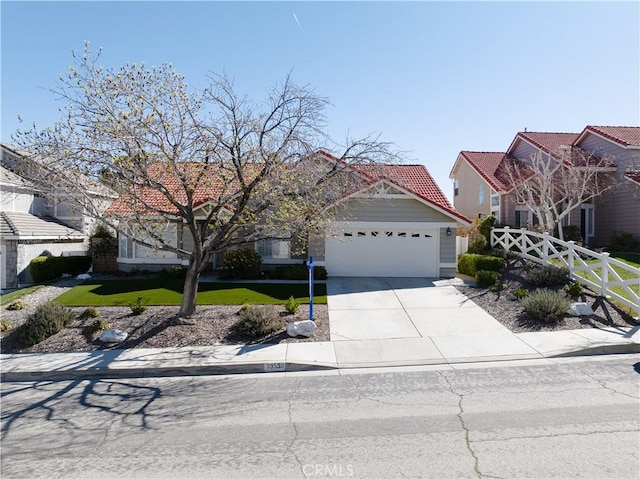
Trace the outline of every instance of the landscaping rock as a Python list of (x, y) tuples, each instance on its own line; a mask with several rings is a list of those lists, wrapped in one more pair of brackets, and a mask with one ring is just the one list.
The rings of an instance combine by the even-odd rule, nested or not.
[(79, 274), (76, 278), (76, 279), (81, 280), (86, 280), (91, 278), (90, 274), (84, 273), (86, 274)]
[(289, 336), (293, 337), (298, 336), (302, 336), (309, 337), (312, 335), (316, 328), (315, 322), (310, 320), (304, 320), (302, 321), (291, 322), (287, 324), (287, 332)]
[(99, 337), (99, 341), (107, 343), (119, 343), (123, 342), (127, 339), (128, 335), (127, 333), (118, 329), (110, 329), (103, 332)]
[(568, 314), (575, 316), (589, 316), (595, 313), (588, 303), (582, 302), (577, 302), (571, 304)]

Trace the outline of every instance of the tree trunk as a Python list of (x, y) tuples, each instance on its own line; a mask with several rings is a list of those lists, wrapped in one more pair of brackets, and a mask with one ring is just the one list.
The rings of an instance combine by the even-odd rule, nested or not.
[(185, 325), (194, 325), (194, 322), (188, 319), (195, 313), (196, 307), (197, 292), (200, 274), (198, 261), (193, 260), (193, 256), (190, 262), (186, 274), (183, 291), (183, 298), (181, 304), (180, 309), (175, 318), (176, 324)]

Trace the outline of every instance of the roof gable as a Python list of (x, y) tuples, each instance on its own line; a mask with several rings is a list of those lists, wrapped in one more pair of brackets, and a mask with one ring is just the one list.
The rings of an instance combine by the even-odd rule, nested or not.
[(462, 151), (459, 156), (471, 166), (495, 191), (505, 191), (506, 186), (499, 176), (499, 168), (505, 156), (503, 152), (480, 152)]
[(519, 142), (522, 141), (526, 142), (538, 149), (557, 158), (561, 158), (566, 148), (572, 146), (579, 136), (579, 133), (564, 133), (542, 132), (519, 132), (516, 136), (507, 150), (507, 154), (513, 154)]
[(640, 147), (640, 127), (612, 126), (590, 126), (592, 125), (586, 127), (576, 140), (574, 144), (578, 145), (590, 134), (594, 134), (625, 147)]

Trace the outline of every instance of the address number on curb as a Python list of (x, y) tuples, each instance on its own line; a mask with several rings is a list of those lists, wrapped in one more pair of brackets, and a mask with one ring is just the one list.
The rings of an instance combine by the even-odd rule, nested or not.
[(265, 363), (264, 366), (264, 371), (267, 372), (280, 372), (285, 371), (286, 367), (286, 363), (281, 362), (283, 363)]

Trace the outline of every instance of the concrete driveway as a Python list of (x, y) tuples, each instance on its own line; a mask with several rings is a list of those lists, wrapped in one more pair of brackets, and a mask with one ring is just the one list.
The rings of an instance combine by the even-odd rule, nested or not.
[(453, 285), (461, 279), (444, 280), (417, 278), (365, 278), (343, 277), (341, 278), (329, 278), (327, 282), (328, 304), (332, 341), (379, 339), (442, 337), (466, 335), (488, 335), (511, 332), (491, 316), (461, 293)]

